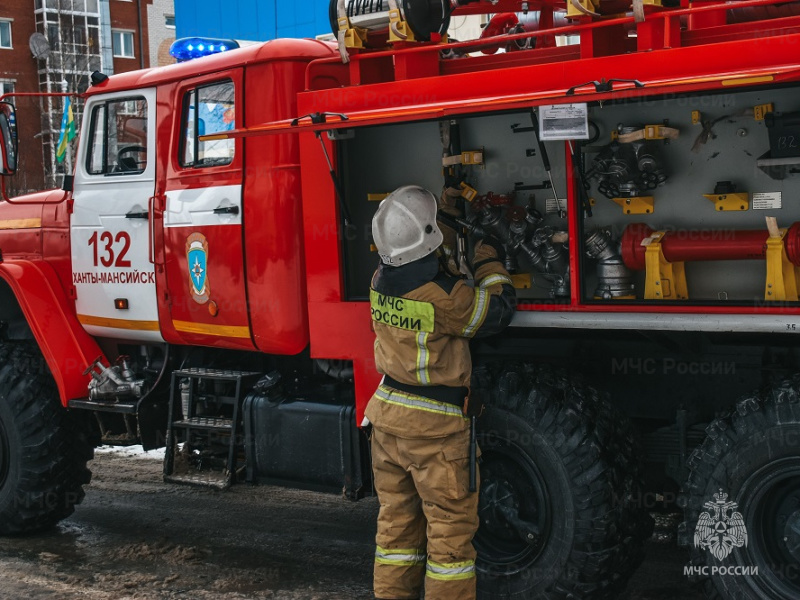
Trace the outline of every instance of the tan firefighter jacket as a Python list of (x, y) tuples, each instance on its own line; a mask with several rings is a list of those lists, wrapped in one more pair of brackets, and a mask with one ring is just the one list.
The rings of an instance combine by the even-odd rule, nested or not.
[(370, 298), (373, 327), (376, 333), (375, 360), (379, 372), (386, 376), (367, 406), (366, 416), (374, 426), (397, 436), (411, 438), (444, 437), (468, 427), (468, 420), (463, 413), (463, 405), (469, 391), (471, 373), (470, 338), (499, 332), (509, 324), (515, 308), (515, 292), (507, 272), (497, 258), (496, 250), (490, 244), (479, 244), (474, 255), (475, 288), (464, 280), (441, 273), (435, 254), (401, 267), (380, 266), (373, 277)]

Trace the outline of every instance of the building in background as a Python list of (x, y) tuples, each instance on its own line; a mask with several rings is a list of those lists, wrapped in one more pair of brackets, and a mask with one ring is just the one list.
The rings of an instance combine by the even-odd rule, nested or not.
[[(149, 67), (150, 63), (147, 8), (155, 0), (4, 0), (0, 5), (0, 83), (3, 92), (84, 92), (89, 86), (90, 74), (96, 70), (109, 74)], [(17, 108), (19, 125), (20, 161), (18, 174), (8, 180), (10, 191), (17, 194), (59, 185), (66, 164), (58, 164), (55, 156), (64, 104), (61, 98), (21, 98), (11, 98)], [(76, 100), (73, 104), (76, 120), (80, 121), (82, 103)]]
[[(28, 0), (5, 0), (0, 10), (0, 93), (10, 93), (16, 91), (39, 91), (37, 62), (32, 58), (28, 45), (29, 36), (36, 31), (36, 25), (32, 2)], [(26, 172), (7, 180), (11, 193), (43, 186), (43, 172), (41, 168), (41, 143), (36, 139), (38, 151), (20, 158), (20, 170)], [(18, 101), (19, 119), (18, 136), (29, 144), (40, 131), (39, 113), (34, 114), (29, 110), (22, 112), (22, 108), (33, 107), (34, 103), (27, 101)], [(35, 166), (28, 174), (29, 165)]]
[[(100, 5), (108, 5), (109, 9), (111, 29), (111, 43), (114, 67), (113, 72), (117, 73), (150, 67), (150, 58), (147, 24), (147, 6), (151, 4), (153, 0), (100, 0)], [(83, 0), (72, 0), (76, 4), (80, 4)], [(86, 0), (87, 4), (95, 0)], [(62, 2), (68, 0), (56, 0)]]
[[(168, 49), (176, 37), (202, 36), (260, 41), (283, 37), (330, 37), (329, 0), (309, 0), (302, 2), (279, 0), (118, 0), (0, 0), (0, 94), (10, 92), (84, 92), (88, 87), (90, 74), (96, 70), (109, 74), (174, 63)], [(63, 165), (56, 161), (56, 145), (59, 137), (63, 106), (62, 98), (18, 98), (13, 100), (19, 114), (20, 166), (18, 174), (7, 182), (12, 193), (21, 193), (59, 185), (69, 159)], [(470, 39), (478, 36), (485, 16), (452, 18), (449, 34), (458, 39)], [(73, 106), (78, 124), (81, 119), (82, 105), (78, 100)], [(30, 40), (38, 33), (36, 44)]]
[(147, 7), (147, 30), (149, 41), (149, 57), (151, 66), (164, 66), (176, 62), (169, 52), (170, 47), (176, 38), (176, 25), (175, 8), (173, 0), (152, 0), (152, 4)]

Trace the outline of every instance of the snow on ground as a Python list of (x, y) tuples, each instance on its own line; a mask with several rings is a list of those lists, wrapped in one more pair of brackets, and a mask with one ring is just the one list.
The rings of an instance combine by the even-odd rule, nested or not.
[(148, 451), (144, 451), (141, 445), (127, 446), (110, 446), (104, 445), (96, 448), (94, 453), (101, 454), (107, 454), (119, 456), (123, 456), (138, 459), (150, 459), (163, 461), (165, 452), (164, 448)]

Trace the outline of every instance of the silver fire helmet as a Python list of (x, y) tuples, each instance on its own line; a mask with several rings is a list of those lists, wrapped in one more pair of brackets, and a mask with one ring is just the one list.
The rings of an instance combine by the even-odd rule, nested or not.
[(418, 260), (432, 253), (443, 242), (443, 235), (436, 222), (437, 212), (437, 199), (432, 193), (423, 187), (412, 185), (398, 188), (382, 201), (372, 221), (372, 235), (382, 262), (392, 266), (401, 266)]

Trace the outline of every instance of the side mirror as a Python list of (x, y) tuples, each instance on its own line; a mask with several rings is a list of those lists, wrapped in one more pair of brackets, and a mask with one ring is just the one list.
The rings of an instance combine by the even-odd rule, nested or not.
[(14, 107), (10, 103), (0, 102), (0, 175), (5, 176), (9, 176), (15, 174), (17, 167), (17, 148), (18, 140), (17, 136), (16, 119)]

